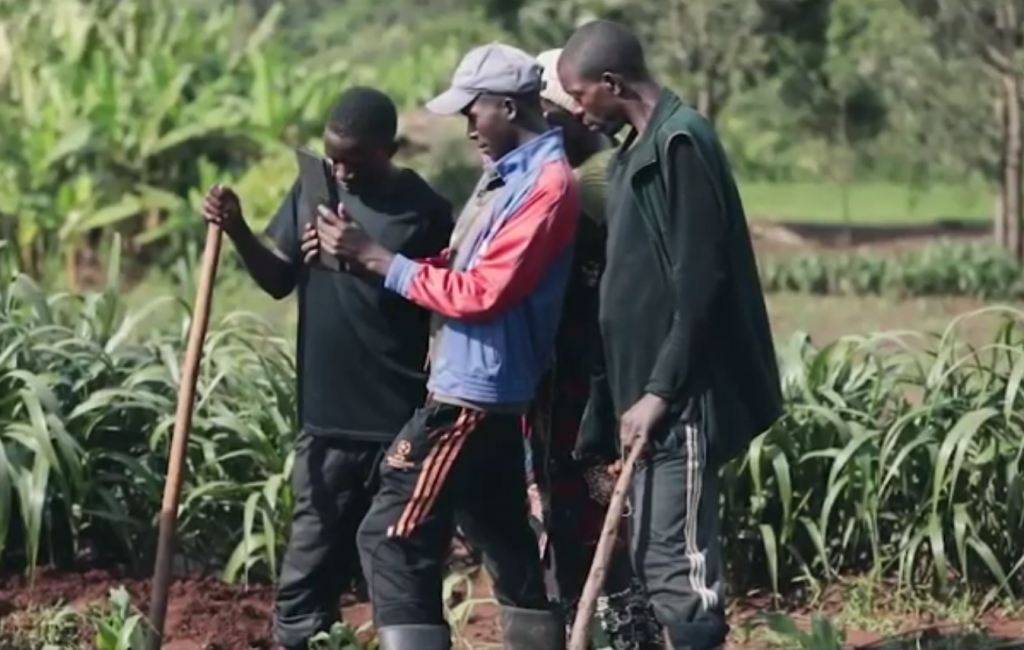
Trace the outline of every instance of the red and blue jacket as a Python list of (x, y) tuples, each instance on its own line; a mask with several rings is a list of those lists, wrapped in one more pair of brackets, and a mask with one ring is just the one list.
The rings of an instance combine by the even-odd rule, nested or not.
[(385, 287), (445, 317), (433, 352), (428, 390), (437, 397), (445, 396), (478, 404), (501, 404), (532, 401), (540, 377), (550, 365), (566, 285), (572, 263), (574, 239), (581, 207), (576, 177), (565, 156), (561, 129), (553, 129), (505, 155), (493, 165), (504, 182), (487, 224), (472, 241), (464, 242), (459, 264), (448, 269), (450, 251), (428, 260), (413, 260), (397, 254), (386, 275)]

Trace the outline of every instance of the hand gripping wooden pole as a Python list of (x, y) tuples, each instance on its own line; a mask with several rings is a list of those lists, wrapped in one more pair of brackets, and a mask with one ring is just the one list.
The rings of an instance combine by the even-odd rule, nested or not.
[(615, 543), (627, 495), (637, 463), (647, 444), (646, 435), (635, 440), (628, 455), (624, 461), (610, 500), (603, 526), (594, 555), (591, 567), (579, 601), (569, 640), (569, 650), (588, 650), (589, 636), (598, 598), (604, 585), (608, 566)]
[(209, 224), (185, 354), (181, 369), (180, 385), (159, 521), (158, 546), (153, 578), (149, 616), (146, 650), (161, 650), (168, 601), (179, 503), (189, 434), (192, 420), (195, 394), (204, 342), (208, 328), (214, 283), (221, 249), (222, 232), (219, 226)]

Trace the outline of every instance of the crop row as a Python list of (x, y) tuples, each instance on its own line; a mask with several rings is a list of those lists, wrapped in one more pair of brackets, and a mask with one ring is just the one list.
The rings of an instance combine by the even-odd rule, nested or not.
[(823, 295), (884, 296), (895, 297), (958, 296), (989, 300), (1018, 300), (1024, 297), (1024, 270), (1011, 254), (990, 242), (938, 240), (919, 247), (895, 252), (885, 252), (868, 249), (844, 252), (822, 251), (793, 255), (761, 255), (760, 266), (762, 285), (767, 292), (789, 292)]

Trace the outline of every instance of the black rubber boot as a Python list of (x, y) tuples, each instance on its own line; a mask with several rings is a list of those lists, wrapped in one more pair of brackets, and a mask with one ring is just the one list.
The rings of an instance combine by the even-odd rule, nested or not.
[(445, 625), (401, 625), (380, 628), (377, 632), (379, 644), (379, 650), (451, 650), (451, 633), (449, 627)]
[(566, 650), (566, 629), (563, 617), (558, 612), (543, 610), (530, 610), (506, 607), (502, 611), (502, 622), (504, 642), (504, 650)]

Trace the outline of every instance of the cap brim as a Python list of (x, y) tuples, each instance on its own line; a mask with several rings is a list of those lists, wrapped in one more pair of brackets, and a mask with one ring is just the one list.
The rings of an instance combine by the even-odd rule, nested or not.
[(425, 108), (431, 112), (440, 115), (454, 115), (460, 113), (476, 100), (477, 94), (467, 91), (455, 88), (450, 88), (425, 104)]

